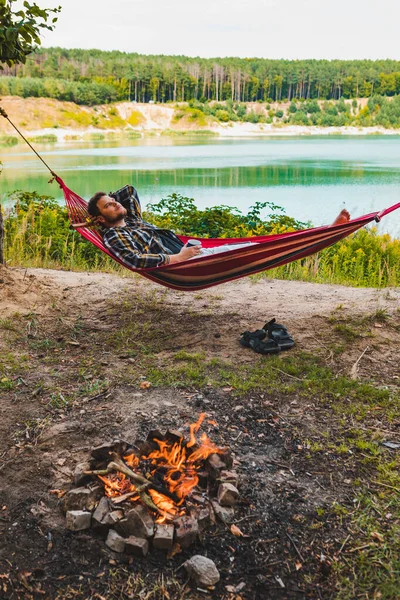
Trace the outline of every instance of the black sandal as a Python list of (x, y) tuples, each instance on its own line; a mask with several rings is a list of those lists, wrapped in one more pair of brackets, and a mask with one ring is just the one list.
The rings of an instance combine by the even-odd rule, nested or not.
[(242, 346), (247, 347), (252, 347), (251, 344), (252, 341), (259, 341), (263, 340), (266, 336), (267, 335), (266, 330), (262, 329), (261, 330), (257, 330), (253, 332), (246, 331), (241, 334), (239, 341)]
[(277, 342), (271, 339), (267, 339), (265, 342), (259, 339), (250, 339), (250, 347), (256, 352), (264, 355), (269, 354), (275, 354), (279, 353), (281, 349)]
[(281, 350), (286, 350), (292, 348), (295, 344), (294, 340), (288, 332), (287, 328), (280, 324), (276, 323), (275, 317), (272, 320), (265, 324), (263, 329), (268, 333), (268, 337), (272, 340), (276, 342), (279, 346)]

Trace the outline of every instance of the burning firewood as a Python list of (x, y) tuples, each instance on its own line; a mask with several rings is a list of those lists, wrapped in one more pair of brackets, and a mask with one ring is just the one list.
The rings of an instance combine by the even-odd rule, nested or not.
[[(145, 441), (136, 440), (134, 445), (118, 440), (100, 445), (92, 451), (91, 469), (83, 471), (84, 475), (96, 478), (91, 485), (96, 487), (89, 497), (97, 499), (97, 507), (93, 517), (93, 527), (106, 534), (115, 530), (119, 543), (110, 538), (108, 545), (125, 548), (124, 541), (142, 538), (156, 547), (171, 550), (172, 545), (178, 543), (183, 548), (193, 543), (202, 529), (215, 523), (215, 516), (223, 522), (231, 521), (239, 493), (236, 487), (237, 474), (232, 470), (232, 458), (226, 448), (218, 448), (204, 433), (196, 437), (205, 417), (203, 413), (196, 423), (189, 425), (190, 435), (188, 441), (180, 431), (168, 431), (164, 434), (155, 429), (149, 433)], [(67, 492), (63, 507), (66, 512), (80, 510), (82, 514), (71, 515), (68, 522), (73, 524), (70, 528), (76, 530), (82, 527), (85, 510), (93, 511), (92, 505), (86, 505), (88, 495), (83, 487)], [(103, 486), (104, 496), (98, 502), (99, 479)], [(79, 506), (77, 506), (76, 492), (78, 492)]]

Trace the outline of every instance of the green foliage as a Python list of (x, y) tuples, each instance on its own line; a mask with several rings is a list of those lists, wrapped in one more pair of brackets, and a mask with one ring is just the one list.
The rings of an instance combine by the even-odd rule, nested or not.
[(142, 113), (138, 110), (132, 110), (132, 111), (130, 115), (127, 120), (127, 121), (131, 126), (135, 127), (141, 125), (145, 120), (145, 119)]
[(37, 45), (41, 45), (40, 35), (43, 29), (52, 31), (57, 20), (56, 17), (51, 18), (51, 14), (56, 14), (61, 11), (61, 7), (53, 9), (42, 9), (35, 3), (31, 4), (25, 0), (23, 4), (23, 10), (12, 11), (15, 0), (0, 0), (0, 63), (5, 63), (10, 67), (17, 63), (26, 63), (26, 56), (34, 51)]
[(28, 138), (29, 141), (32, 141), (38, 143), (54, 143), (58, 141), (58, 139), (56, 135), (52, 134), (44, 134), (46, 135), (41, 135)]
[(261, 218), (261, 213), (264, 209), (284, 211), (281, 207), (269, 202), (257, 202), (245, 216), (236, 208), (223, 205), (199, 210), (195, 205), (194, 199), (182, 196), (174, 193), (157, 203), (148, 205), (145, 218), (160, 227), (174, 230), (175, 232), (196, 237), (248, 237), (254, 235), (264, 235), (303, 228), (305, 224), (284, 215), (271, 214), (268, 221)]
[[(37, 96), (38, 79), (62, 80), (66, 83), (84, 85), (96, 83), (100, 86), (111, 86), (118, 99), (142, 102), (182, 102), (190, 98), (195, 102), (223, 101), (244, 102), (271, 102), (294, 97), (297, 102), (316, 99), (338, 100), (342, 98), (370, 97), (374, 92), (385, 96), (394, 96), (400, 93), (400, 62), (393, 60), (299, 60), (295, 61), (230, 57), (208, 59), (196, 57), (154, 55), (150, 56), (114, 51), (57, 48), (38, 49), (29, 62), (12, 69), (5, 66), (5, 74), (16, 75), (17, 80), (24, 77), (37, 80), (31, 84), (31, 95)], [(84, 104), (95, 104), (90, 91)], [(94, 94), (103, 96), (104, 92), (96, 89)], [(4, 8), (7, 0), (0, 0)], [(49, 89), (48, 97), (54, 97)]]
[(15, 136), (3, 135), (4, 136), (0, 136), (0, 146), (7, 147), (13, 146), (18, 144), (19, 140)]
[(58, 204), (53, 197), (30, 192), (16, 191), (10, 194), (9, 199), (15, 203), (10, 213), (5, 220), (5, 257), (13, 264), (23, 264), (27, 266), (40, 266), (45, 267), (64, 266), (65, 268), (100, 269), (110, 268), (111, 262), (106, 255), (100, 253), (93, 245), (89, 244), (75, 231), (71, 229), (66, 209)]

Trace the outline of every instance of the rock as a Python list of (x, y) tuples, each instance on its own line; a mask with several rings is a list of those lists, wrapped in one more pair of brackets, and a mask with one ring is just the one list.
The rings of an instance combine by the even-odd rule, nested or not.
[(109, 549), (115, 552), (120, 553), (124, 552), (125, 548), (125, 539), (121, 537), (118, 533), (111, 529), (109, 532), (105, 543)]
[(91, 456), (96, 460), (109, 462), (111, 459), (110, 453), (114, 452), (121, 456), (125, 455), (127, 451), (131, 446), (128, 442), (121, 440), (114, 440), (114, 441), (103, 444), (92, 449)]
[(126, 514), (125, 518), (119, 521), (116, 526), (116, 531), (121, 534), (127, 536), (133, 536), (141, 538), (149, 538), (153, 536), (154, 532), (154, 524), (153, 519), (144, 505), (138, 505), (132, 509)]
[(235, 486), (230, 483), (223, 483), (219, 486), (217, 495), (218, 501), (221, 506), (234, 506), (237, 502), (239, 496), (239, 492)]
[(73, 479), (75, 487), (76, 486), (80, 486), (90, 481), (91, 477), (90, 475), (85, 474), (85, 471), (89, 471), (91, 470), (90, 463), (88, 462), (81, 462), (83, 463), (78, 463), (75, 468)]
[(110, 511), (109, 502), (106, 497), (102, 497), (93, 514), (93, 527), (96, 528), (103, 526), (106, 517)]
[(156, 548), (168, 550), (172, 549), (173, 542), (174, 530), (174, 526), (169, 524), (156, 524), (155, 533), (153, 540), (153, 546)]
[(207, 461), (208, 465), (212, 470), (216, 470), (218, 471), (224, 469), (226, 469), (226, 465), (225, 462), (223, 462), (218, 454), (212, 454), (208, 457)]
[(201, 555), (195, 555), (183, 564), (189, 576), (198, 587), (205, 588), (214, 586), (220, 579), (220, 575), (214, 562), (210, 559)]
[(189, 546), (198, 538), (199, 528), (197, 520), (187, 516), (177, 518), (174, 522), (175, 524), (175, 539), (178, 544), (183, 548), (187, 548)]
[(215, 514), (222, 522), (226, 523), (230, 523), (233, 521), (234, 517), (234, 509), (229, 507), (225, 507), (221, 506), (218, 502), (214, 501), (212, 501), (212, 506), (214, 510)]
[(239, 478), (237, 473), (236, 471), (222, 470), (220, 473), (220, 478), (221, 482), (225, 482), (230, 483), (236, 487), (238, 486), (238, 482)]
[(69, 491), (62, 499), (61, 503), (62, 507), (65, 512), (72, 510), (81, 510), (86, 509), (90, 511), (94, 509), (103, 493), (102, 487), (96, 484), (91, 486), (75, 488)]
[(149, 550), (149, 544), (147, 540), (143, 538), (138, 538), (134, 536), (130, 536), (124, 540), (125, 544), (125, 549), (126, 553), (138, 557), (142, 557), (146, 556)]
[(73, 531), (79, 531), (89, 529), (91, 525), (91, 518), (92, 516), (90, 512), (80, 510), (67, 511), (66, 516), (66, 529)]
[(215, 519), (213, 514), (209, 506), (206, 506), (198, 510), (197, 517), (197, 519), (200, 529), (204, 529), (215, 523)]

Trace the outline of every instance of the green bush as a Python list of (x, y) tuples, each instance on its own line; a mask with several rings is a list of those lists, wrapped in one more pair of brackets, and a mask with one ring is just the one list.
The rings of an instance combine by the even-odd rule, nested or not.
[(228, 111), (220, 109), (216, 111), (215, 115), (218, 120), (222, 122), (229, 122), (230, 120), (230, 116)]
[(9, 199), (14, 203), (12, 210), (5, 220), (5, 257), (11, 264), (18, 265), (42, 267), (60, 267), (82, 269), (110, 269), (112, 264), (110, 260), (105, 254), (101, 253), (74, 230), (70, 228), (67, 209), (57, 203), (53, 197), (31, 192), (15, 191), (9, 195)]
[(4, 136), (0, 136), (0, 146), (9, 147), (13, 146), (18, 144), (19, 140), (14, 136), (10, 136), (6, 135)]

